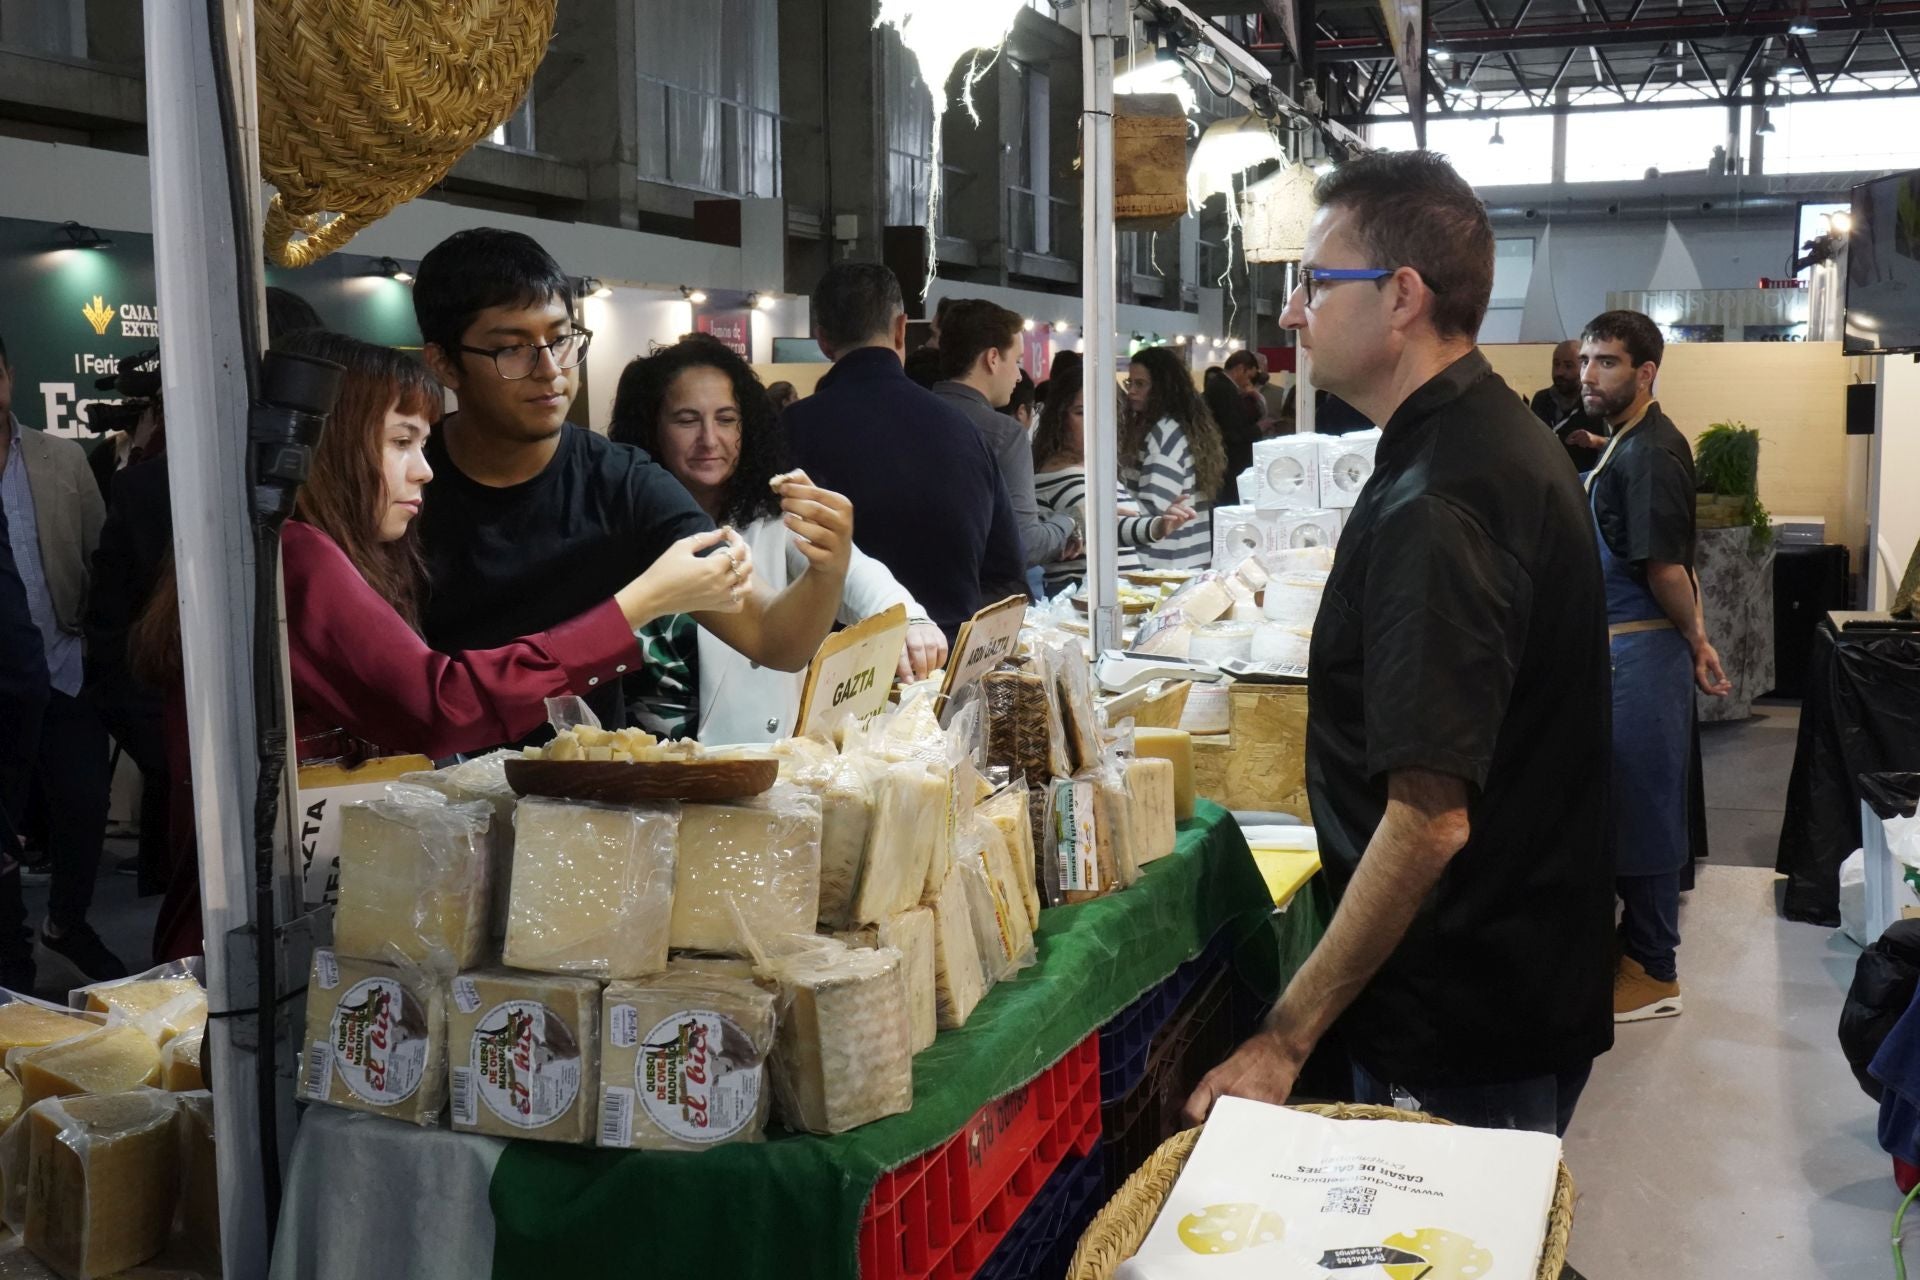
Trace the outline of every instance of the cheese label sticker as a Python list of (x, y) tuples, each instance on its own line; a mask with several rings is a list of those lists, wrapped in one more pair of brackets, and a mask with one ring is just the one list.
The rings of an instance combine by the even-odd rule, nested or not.
[(530, 1130), (544, 1127), (568, 1114), (579, 1094), (582, 1075), (581, 1050), (576, 1036), (563, 1020), (538, 1001), (510, 1000), (491, 1007), (478, 1023), (472, 1037), (470, 1062), (474, 1088), (487, 1108), (510, 1125)]
[(481, 1000), (476, 985), (471, 978), (463, 976), (454, 979), (451, 990), (453, 999), (460, 1012), (470, 1014), (480, 1009)]
[(315, 968), (320, 986), (325, 990), (333, 990), (339, 986), (340, 976), (337, 962), (334, 952), (329, 949), (320, 949), (315, 952)]
[(424, 1078), (429, 1054), (429, 1029), (426, 1011), (406, 988), (390, 977), (372, 977), (355, 984), (340, 996), (335, 1006), (331, 1032), (334, 1065), (353, 1096), (376, 1106), (392, 1106), (414, 1095)]
[(608, 1012), (609, 1039), (614, 1047), (630, 1048), (638, 1043), (639, 1035), (637, 1022), (638, 1012), (634, 1005), (611, 1005)]
[(650, 1121), (671, 1136), (694, 1145), (716, 1143), (732, 1137), (757, 1120), (763, 1083), (762, 1059), (749, 1036), (729, 1018), (710, 1010), (688, 1010), (658, 1023), (646, 1033), (635, 1061), (635, 1089)]

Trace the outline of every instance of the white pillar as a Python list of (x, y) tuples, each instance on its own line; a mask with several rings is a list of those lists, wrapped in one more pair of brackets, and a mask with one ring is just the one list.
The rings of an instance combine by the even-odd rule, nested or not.
[(1116, 332), (1113, 110), (1114, 36), (1128, 17), (1122, 0), (1087, 0), (1082, 11), (1083, 77), (1083, 281), (1085, 421), (1085, 460), (1087, 480), (1086, 556), (1091, 628), (1095, 654), (1118, 646), (1120, 639), (1117, 566), (1117, 428), (1114, 386)]

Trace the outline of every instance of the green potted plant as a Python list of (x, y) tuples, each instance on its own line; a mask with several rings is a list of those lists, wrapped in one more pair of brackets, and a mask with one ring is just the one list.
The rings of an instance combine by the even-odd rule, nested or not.
[(1723, 422), (1710, 425), (1696, 441), (1697, 525), (1701, 528), (1728, 528), (1749, 525), (1755, 545), (1763, 545), (1772, 536), (1769, 515), (1758, 494), (1759, 432), (1738, 422)]

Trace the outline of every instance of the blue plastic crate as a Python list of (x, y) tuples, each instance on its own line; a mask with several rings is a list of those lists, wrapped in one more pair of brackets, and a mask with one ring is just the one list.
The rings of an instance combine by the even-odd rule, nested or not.
[(1145, 1072), (1151, 1043), (1203, 978), (1229, 962), (1230, 946), (1226, 931), (1221, 932), (1194, 958), (1182, 964), (1174, 973), (1138, 998), (1100, 1029), (1101, 1099), (1104, 1106), (1125, 1097), (1137, 1086)]
[(1077, 1244), (1103, 1203), (1105, 1157), (1098, 1144), (1086, 1157), (1070, 1156), (1058, 1168), (999, 1245), (975, 1273), (975, 1280), (1064, 1280)]

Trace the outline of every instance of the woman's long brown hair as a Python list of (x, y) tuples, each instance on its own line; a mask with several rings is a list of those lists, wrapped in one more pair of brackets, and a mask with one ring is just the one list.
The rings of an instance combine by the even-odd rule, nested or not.
[[(381, 542), (378, 529), (386, 504), (382, 466), (388, 414), (395, 412), (421, 416), (431, 423), (439, 421), (444, 401), (440, 384), (423, 365), (398, 351), (337, 334), (310, 329), (287, 336), (275, 349), (335, 362), (347, 371), (334, 410), (315, 450), (309, 478), (297, 497), (294, 516), (329, 535), (369, 584), (411, 627), (418, 628), (418, 590), (424, 572), (414, 529), (395, 542)], [(161, 689), (181, 675), (178, 581), (170, 556), (153, 593), (129, 634), (129, 659), (136, 676)]]

